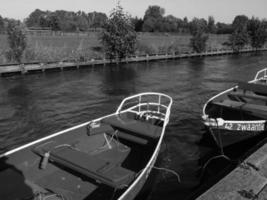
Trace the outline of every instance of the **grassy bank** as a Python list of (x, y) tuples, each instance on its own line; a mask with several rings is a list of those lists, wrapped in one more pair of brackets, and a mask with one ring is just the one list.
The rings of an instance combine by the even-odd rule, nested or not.
[[(104, 57), (97, 33), (92, 33), (89, 35), (72, 35), (54, 36), (50, 35), (44, 36), (27, 36), (28, 42), (28, 46), (23, 57), (23, 62), (47, 62), (52, 61), (75, 60), (80, 60), (82, 61), (94, 58), (102, 58)], [(153, 54), (171, 52), (179, 52), (181, 53), (191, 51), (189, 44), (191, 35), (185, 35), (161, 33), (162, 34), (148, 33), (142, 33), (138, 35), (138, 38), (136, 54)], [(207, 45), (207, 49), (218, 49), (223, 48), (222, 44), (228, 39), (228, 35), (210, 35)], [(8, 62), (5, 57), (5, 52), (8, 48), (7, 37), (6, 35), (0, 35), (0, 64), (7, 64)]]

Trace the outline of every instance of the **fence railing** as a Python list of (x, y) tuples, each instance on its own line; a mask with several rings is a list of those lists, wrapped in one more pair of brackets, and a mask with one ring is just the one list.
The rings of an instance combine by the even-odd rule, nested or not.
[[(24, 74), (31, 71), (41, 71), (43, 72), (47, 70), (53, 69), (57, 69), (62, 70), (66, 68), (79, 68), (83, 66), (101, 65), (112, 64), (126, 63), (135, 62), (144, 62), (160, 60), (175, 59), (194, 57), (211, 56), (232, 54), (237, 53), (230, 49), (217, 49), (215, 50), (211, 50), (199, 53), (193, 52), (185, 52), (181, 53), (175, 52), (169, 52), (158, 54), (151, 54), (133, 55), (120, 60), (114, 59), (116, 60), (112, 60), (105, 58), (93, 58), (81, 61), (77, 60), (73, 60), (55, 61), (56, 62), (51, 61), (44, 63), (35, 62), (29, 63), (16, 64), (12, 64), (0, 65), (0, 74), (5, 74), (20, 73)], [(244, 48), (239, 51), (239, 53), (247, 53), (256, 51), (255, 49), (251, 48)], [(259, 51), (267, 51), (267, 47), (265, 47), (256, 50)]]

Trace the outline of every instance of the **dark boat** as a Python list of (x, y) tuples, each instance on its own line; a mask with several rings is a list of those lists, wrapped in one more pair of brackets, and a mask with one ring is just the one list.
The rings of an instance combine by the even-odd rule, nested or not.
[(226, 147), (243, 141), (260, 134), (266, 131), (267, 109), (267, 68), (262, 70), (258, 71), (254, 79), (248, 82), (240, 82), (234, 87), (224, 91), (216, 95), (207, 101), (203, 108), (203, 114), (202, 118), (206, 127), (207, 127), (219, 147)]
[(37, 140), (0, 155), (0, 200), (26, 200), (30, 199), (47, 200), (55, 200), (110, 199), (130, 200), (135, 198), (142, 188), (151, 171), (157, 158), (169, 118), (172, 101), (171, 97), (160, 93), (142, 93), (124, 99), (115, 113), (84, 123)]

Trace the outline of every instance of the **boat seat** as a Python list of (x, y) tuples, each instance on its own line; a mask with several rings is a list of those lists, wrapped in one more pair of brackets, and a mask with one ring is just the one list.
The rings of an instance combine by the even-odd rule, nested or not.
[(229, 100), (227, 99), (219, 102), (214, 101), (213, 104), (221, 106), (233, 108), (237, 108), (240, 109), (241, 107), (242, 106), (246, 104), (244, 102)]
[(258, 116), (256, 117), (261, 117), (265, 116), (266, 118), (267, 112), (267, 106), (255, 104), (247, 103), (236, 101), (228, 100), (228, 99), (221, 102), (213, 102), (213, 104), (230, 108), (235, 109), (241, 110), (245, 112), (249, 112), (253, 115)]
[(162, 130), (162, 128), (158, 126), (145, 122), (146, 121), (137, 120), (130, 116), (126, 113), (121, 113), (123, 114), (114, 115), (110, 117), (106, 118), (102, 120), (103, 122), (112, 126), (113, 128), (118, 129), (124, 132), (129, 132), (134, 134), (138, 136), (141, 136), (147, 138), (151, 138), (155, 139), (160, 137)]
[(237, 97), (243, 99), (243, 98), (247, 98), (251, 99), (260, 100), (267, 101), (267, 97), (265, 96), (253, 94), (246, 94), (245, 92), (245, 94), (242, 92), (238, 92), (237, 91), (229, 93), (230, 94), (227, 96), (231, 97)]
[(246, 90), (261, 94), (266, 95), (267, 95), (267, 85), (262, 84), (250, 83), (245, 82), (241, 82), (239, 83), (238, 84), (238, 88), (243, 90), (246, 91)]
[(131, 134), (116, 130), (113, 129), (111, 125), (103, 123), (101, 123), (101, 125), (99, 127), (90, 129), (90, 132), (88, 129), (87, 134), (92, 136), (93, 135), (99, 134), (101, 133), (105, 133), (112, 137), (112, 136), (114, 137), (113, 133), (114, 135), (115, 133), (115, 138), (123, 139), (126, 140), (134, 142), (138, 144), (145, 145), (148, 143), (148, 140), (145, 139), (140, 137), (135, 136)]
[(138, 144), (143, 145), (144, 145), (148, 144), (148, 140), (144, 138), (133, 135), (122, 131), (117, 131), (117, 133), (116, 133), (119, 139), (120, 138), (126, 140), (131, 141)]
[(69, 169), (79, 173), (89, 178), (95, 179), (97, 181), (105, 184), (112, 187), (116, 188), (120, 188), (124, 187), (130, 183), (134, 179), (135, 175), (133, 171), (126, 169), (118, 165), (114, 162), (102, 159), (99, 157), (93, 156), (70, 147), (62, 147), (54, 149), (50, 153), (49, 160)]

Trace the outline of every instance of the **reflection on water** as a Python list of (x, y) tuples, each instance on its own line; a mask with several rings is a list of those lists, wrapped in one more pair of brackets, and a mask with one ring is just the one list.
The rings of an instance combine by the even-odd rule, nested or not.
[[(154, 171), (155, 179), (150, 186), (150, 193), (146, 199), (184, 199), (191, 195), (207, 182), (208, 178), (220, 173), (221, 166), (228, 164), (223, 161), (218, 161), (220, 167), (203, 174), (201, 169), (204, 163), (211, 155), (216, 154), (212, 140), (203, 141), (203, 137), (206, 133), (201, 122), (202, 106), (211, 96), (234, 85), (237, 81), (248, 81), (254, 77), (255, 72), (267, 64), (267, 53), (259, 55), (242, 55), (200, 58), (143, 63), (135, 63), (118, 66), (96, 66), (73, 71), (40, 74), (2, 78), (0, 80), (0, 153), (25, 143), (74, 125), (108, 114), (115, 111), (122, 98), (140, 92), (152, 91), (165, 93), (173, 97), (174, 102), (171, 112), (171, 117), (162, 149), (158, 159), (157, 166), (173, 169), (180, 175), (181, 183), (177, 183), (177, 179), (172, 174), (162, 171)], [(243, 147), (242, 151), (249, 148), (248, 145)]]
[(122, 67), (118, 66), (112, 66), (108, 68), (107, 68), (102, 72), (104, 72), (103, 77), (103, 83), (102, 92), (106, 94), (107, 95), (128, 95), (136, 93), (135, 85), (136, 85), (135, 81), (136, 77), (136, 73), (135, 69), (130, 66), (126, 66)]

